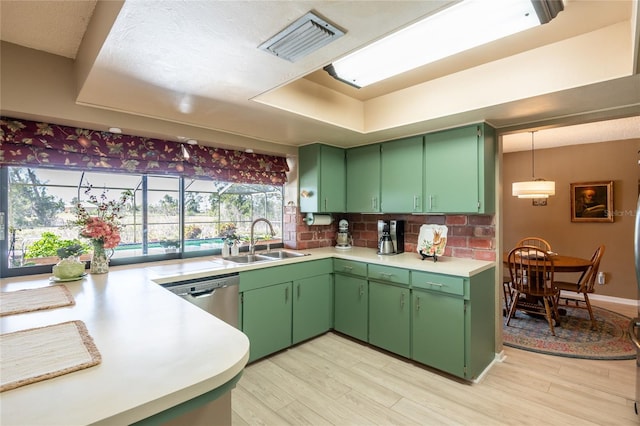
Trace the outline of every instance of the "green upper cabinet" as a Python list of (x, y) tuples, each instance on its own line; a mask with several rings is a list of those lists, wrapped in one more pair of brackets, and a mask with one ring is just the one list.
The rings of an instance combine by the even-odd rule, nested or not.
[[(481, 123), (439, 132), (350, 149), (346, 150), (346, 211), (352, 213), (472, 213), (488, 214), (495, 212), (495, 130), (485, 123)], [(315, 203), (313, 199), (301, 200), (301, 207), (307, 201)], [(306, 189), (301, 177), (301, 190)]]
[(346, 180), (347, 206), (347, 212), (362, 213), (373, 213), (380, 212), (381, 164), (380, 144), (374, 144), (350, 149), (346, 151), (346, 160), (347, 176)]
[(381, 211), (392, 213), (417, 213), (423, 211), (423, 135), (410, 138), (392, 141), (381, 144)]
[(320, 144), (313, 144), (299, 148), (299, 173), (300, 195), (300, 212), (321, 213), (346, 212), (346, 178), (345, 153), (343, 149)]
[(495, 165), (495, 130), (486, 124), (482, 123), (425, 135), (424, 176), (424, 211), (428, 213), (493, 213), (495, 201), (495, 179), (494, 175)]

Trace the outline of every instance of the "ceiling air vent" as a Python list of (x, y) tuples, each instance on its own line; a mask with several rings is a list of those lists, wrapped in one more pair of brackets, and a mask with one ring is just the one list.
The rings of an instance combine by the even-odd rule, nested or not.
[(334, 40), (344, 35), (344, 31), (340, 30), (334, 25), (320, 18), (313, 13), (309, 12), (280, 32), (259, 46), (260, 49), (268, 52), (291, 62), (295, 62), (329, 43)]

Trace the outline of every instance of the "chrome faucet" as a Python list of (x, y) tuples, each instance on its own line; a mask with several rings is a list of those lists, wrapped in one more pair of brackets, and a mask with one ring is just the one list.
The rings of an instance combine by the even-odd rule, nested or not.
[(265, 218), (258, 218), (252, 222), (250, 232), (249, 254), (255, 254), (254, 228), (257, 222), (264, 222), (269, 226), (272, 237), (273, 236), (277, 235), (276, 234), (270, 221)]

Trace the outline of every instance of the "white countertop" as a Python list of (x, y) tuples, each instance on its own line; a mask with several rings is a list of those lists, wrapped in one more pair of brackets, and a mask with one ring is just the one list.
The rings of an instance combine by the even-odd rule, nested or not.
[[(249, 357), (249, 341), (244, 334), (156, 284), (267, 267), (333, 257), (450, 275), (469, 277), (495, 266), (494, 262), (441, 256), (436, 263), (430, 258), (423, 260), (417, 252), (386, 256), (378, 255), (374, 249), (355, 247), (346, 250), (327, 247), (303, 251), (307, 256), (254, 264), (237, 264), (215, 257), (168, 261), (110, 268), (109, 274), (87, 276), (81, 281), (63, 283), (70, 289), (76, 301), (75, 306), (22, 314), (0, 317), (0, 331), (4, 333), (73, 320), (84, 321), (102, 356), (102, 363), (94, 367), (0, 393), (0, 424), (7, 425), (127, 424), (147, 417), (223, 385), (242, 371)], [(47, 275), (0, 279), (1, 292), (51, 285)]]
[(348, 249), (338, 249), (334, 247), (326, 247), (307, 250), (301, 250), (296, 252), (308, 254), (308, 256), (290, 258), (271, 262), (247, 264), (237, 264), (215, 257), (197, 260), (186, 260), (179, 262), (156, 264), (147, 264), (147, 273), (154, 282), (162, 284), (178, 280), (198, 278), (210, 276), (212, 272), (223, 274), (294, 263), (326, 258), (339, 258), (416, 270), (456, 276), (469, 277), (495, 266), (494, 262), (463, 258), (441, 257), (435, 263), (431, 257), (423, 260), (417, 252), (410, 252), (394, 255), (378, 255), (375, 249), (356, 247)]
[(442, 274), (469, 277), (495, 266), (495, 262), (486, 261), (464, 258), (457, 258), (441, 256), (435, 263), (432, 257), (422, 260), (421, 255), (416, 252), (409, 252), (393, 255), (378, 255), (375, 249), (364, 248), (360, 247), (353, 247), (349, 249), (338, 249), (334, 247), (318, 248), (307, 251), (317, 256), (322, 255), (345, 259), (398, 267), (409, 269)]
[[(249, 357), (249, 340), (243, 333), (150, 281), (146, 268), (138, 266), (111, 267), (109, 274), (95, 275), (90, 274), (81, 281), (64, 283), (75, 297), (75, 306), (0, 317), (0, 331), (4, 333), (73, 320), (83, 320), (102, 357), (102, 363), (93, 367), (0, 393), (0, 425), (43, 425), (128, 424), (145, 418), (223, 385), (242, 371)], [(46, 274), (0, 280), (1, 291), (7, 291), (51, 285)]]

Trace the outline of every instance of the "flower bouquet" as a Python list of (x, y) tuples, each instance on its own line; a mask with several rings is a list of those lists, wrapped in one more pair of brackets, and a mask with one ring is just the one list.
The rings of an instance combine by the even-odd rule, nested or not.
[(77, 226), (81, 227), (80, 232), (80, 236), (89, 239), (93, 246), (93, 254), (90, 269), (91, 273), (104, 273), (108, 272), (109, 255), (107, 256), (105, 249), (114, 249), (120, 243), (121, 239), (120, 235), (121, 225), (119, 221), (124, 215), (124, 207), (133, 194), (130, 190), (122, 192), (120, 198), (116, 201), (107, 199), (106, 190), (103, 191), (99, 198), (91, 193), (92, 187), (90, 184), (84, 193), (88, 196), (87, 203), (96, 206), (89, 209), (79, 202), (75, 206), (76, 219), (72, 223)]

